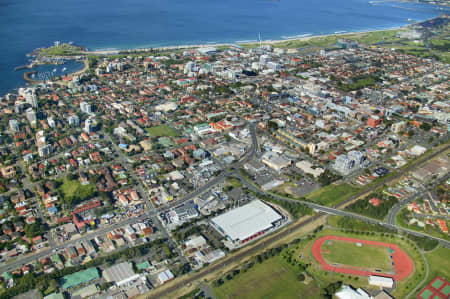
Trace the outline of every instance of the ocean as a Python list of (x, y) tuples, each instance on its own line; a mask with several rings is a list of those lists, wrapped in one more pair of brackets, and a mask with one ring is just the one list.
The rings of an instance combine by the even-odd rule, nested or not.
[[(190, 44), (211, 44), (223, 42), (256, 41), (260, 31), (262, 40), (271, 40), (314, 35), (394, 28), (409, 24), (408, 20), (419, 21), (435, 17), (444, 12), (449, 13), (449, 9), (425, 4), (389, 1), (345, 0), (249, 0), (245, 1), (237, 0), (220, 1), (216, 0), (129, 0), (125, 1), (113, 0), (80, 0), (76, 1), (62, 0), (58, 1), (44, 0), (34, 1), (0, 0), (0, 96), (24, 85), (23, 72), (16, 72), (13, 68), (29, 63), (26, 54), (38, 47), (49, 47), (54, 41), (71, 42), (86, 47), (90, 50), (138, 48)], [(75, 71), (82, 66), (76, 63), (67, 67), (67, 71)]]

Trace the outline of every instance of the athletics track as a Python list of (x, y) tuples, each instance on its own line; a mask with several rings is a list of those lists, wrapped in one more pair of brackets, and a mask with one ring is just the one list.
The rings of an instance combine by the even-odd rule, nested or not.
[[(413, 269), (413, 264), (409, 256), (402, 250), (398, 246), (394, 244), (365, 240), (343, 237), (329, 235), (321, 238), (315, 241), (312, 246), (312, 252), (314, 257), (321, 265), (323, 270), (336, 272), (353, 275), (366, 276), (375, 275), (393, 278), (396, 281), (401, 281), (412, 273)], [(333, 266), (327, 263), (323, 257), (321, 252), (321, 248), (324, 242), (329, 240), (334, 240), (365, 244), (375, 246), (381, 246), (393, 249), (392, 260), (394, 264), (395, 274), (388, 274), (363, 270), (354, 269), (343, 266)]]

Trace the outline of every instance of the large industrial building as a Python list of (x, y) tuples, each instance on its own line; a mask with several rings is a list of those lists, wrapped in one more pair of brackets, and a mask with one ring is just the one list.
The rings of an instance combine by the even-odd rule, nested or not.
[(139, 278), (139, 274), (135, 274), (132, 268), (132, 267), (131, 263), (127, 262), (123, 262), (115, 265), (105, 270), (103, 275), (106, 281), (108, 282), (112, 282), (119, 286), (123, 285)]
[(233, 246), (238, 247), (256, 238), (281, 225), (281, 221), (285, 218), (270, 206), (259, 200), (255, 200), (241, 207), (232, 210), (214, 218), (211, 221), (211, 225), (214, 227), (231, 242)]

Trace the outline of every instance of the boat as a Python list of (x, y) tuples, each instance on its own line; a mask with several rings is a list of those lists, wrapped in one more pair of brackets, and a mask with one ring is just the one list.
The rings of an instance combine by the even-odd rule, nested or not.
[(67, 69), (65, 66), (62, 70), (62, 72), (66, 71)]
[(53, 68), (53, 72), (56, 72), (57, 71), (56, 67), (54, 70)]

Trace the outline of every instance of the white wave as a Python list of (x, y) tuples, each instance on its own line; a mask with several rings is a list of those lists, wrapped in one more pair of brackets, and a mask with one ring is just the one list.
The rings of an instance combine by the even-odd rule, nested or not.
[(237, 40), (239, 41), (235, 41), (235, 43), (249, 43), (256, 42), (259, 40)]
[(281, 36), (282, 39), (296, 39), (312, 36), (312, 34), (310, 33), (305, 33), (307, 34), (303, 34), (291, 36)]

